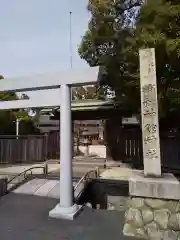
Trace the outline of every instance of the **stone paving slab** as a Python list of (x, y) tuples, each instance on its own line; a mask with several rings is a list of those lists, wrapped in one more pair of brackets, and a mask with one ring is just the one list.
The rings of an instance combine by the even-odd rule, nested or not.
[[(44, 197), (46, 196), (50, 198), (52, 198), (59, 199), (60, 195), (60, 191), (59, 180), (42, 179), (36, 178), (25, 183), (14, 190), (12, 192), (14, 193), (30, 195), (40, 196)], [(75, 183), (74, 181), (73, 186), (75, 186), (76, 182)], [(79, 189), (77, 189), (77, 190), (79, 194)]]
[(31, 180), (25, 183), (13, 191), (15, 193), (25, 194), (34, 195), (34, 193), (48, 181), (47, 179), (36, 179), (38, 178)]
[[(48, 192), (47, 197), (52, 198), (59, 199), (60, 193), (60, 185), (58, 180), (58, 183)], [(75, 186), (76, 182), (75, 183), (74, 181), (73, 186)]]
[(131, 176), (135, 173), (139, 173), (143, 171), (131, 169), (129, 168), (118, 167), (114, 167), (109, 169), (108, 169), (102, 172), (100, 176), (103, 179), (121, 180), (129, 180)]
[(0, 235), (2, 240), (12, 240), (16, 239), (21, 240), (102, 240), (135, 240), (135, 238), (125, 237), (122, 232), (124, 221), (124, 212), (120, 212), (100, 210), (94, 210), (86, 207), (83, 212), (73, 221), (61, 220), (49, 218), (48, 215), (49, 211), (58, 203), (58, 200), (44, 197), (30, 196), (10, 193), (0, 199)]
[(60, 182), (57, 180), (48, 180), (45, 184), (40, 187), (34, 194), (34, 195), (41, 196), (47, 196), (50, 191), (56, 186), (54, 185), (56, 185)]
[(54, 198), (58, 199), (60, 195), (60, 185), (58, 180), (58, 183), (48, 192), (47, 197)]

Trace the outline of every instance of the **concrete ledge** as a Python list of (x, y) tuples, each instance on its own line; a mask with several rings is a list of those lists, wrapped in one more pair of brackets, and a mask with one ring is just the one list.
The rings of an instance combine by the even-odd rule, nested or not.
[(130, 177), (129, 182), (129, 192), (130, 196), (143, 197), (166, 199), (180, 200), (180, 185), (179, 181), (175, 178), (173, 174), (165, 174), (161, 176), (163, 177), (157, 178), (144, 177), (143, 172), (134, 172), (132, 177)]
[(5, 195), (7, 192), (7, 181), (8, 181), (6, 177), (0, 177), (0, 197)]

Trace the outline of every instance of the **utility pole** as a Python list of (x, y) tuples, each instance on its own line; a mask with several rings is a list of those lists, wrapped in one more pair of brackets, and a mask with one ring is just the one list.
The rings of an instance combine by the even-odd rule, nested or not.
[[(72, 51), (73, 53), (72, 48), (72, 11), (70, 11), (69, 14), (69, 49), (70, 63), (70, 70), (72, 70), (73, 66), (73, 55)], [(72, 99), (73, 95), (72, 86), (71, 89), (71, 100), (74, 100)]]
[(70, 47), (69, 45), (70, 49), (69, 47), (70, 53), (70, 66), (71, 70), (73, 67), (73, 63), (72, 48), (72, 13), (70, 10), (69, 15), (69, 41)]
[[(72, 70), (73, 66), (73, 55), (72, 51), (73, 53), (72, 48), (72, 11), (69, 11), (69, 46), (70, 62), (70, 70)], [(74, 157), (74, 122), (72, 119), (72, 151)], [(71, 103), (73, 99), (73, 90), (71, 86)]]
[(22, 119), (17, 117), (15, 122), (16, 124), (16, 139), (19, 139), (19, 125), (21, 120)]
[(18, 139), (19, 135), (19, 120), (20, 119), (16, 118), (16, 139)]

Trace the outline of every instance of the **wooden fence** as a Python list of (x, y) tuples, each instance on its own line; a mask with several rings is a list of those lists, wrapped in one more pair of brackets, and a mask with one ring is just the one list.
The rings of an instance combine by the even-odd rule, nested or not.
[[(107, 146), (110, 150), (110, 154), (113, 158), (113, 159), (118, 161), (119, 160), (123, 162), (129, 163), (133, 166), (137, 168), (142, 168), (143, 166), (143, 158), (142, 139), (141, 130), (139, 129), (125, 129), (121, 128), (118, 132), (116, 129), (117, 133), (118, 134), (112, 134), (109, 141), (107, 142)], [(161, 132), (160, 135), (160, 141), (161, 159), (161, 163), (163, 168), (173, 169), (176, 170), (180, 170), (180, 135), (178, 134), (166, 132)]]
[[(0, 136), (0, 163), (7, 163), (11, 164), (20, 163), (28, 163), (39, 162), (43, 161), (47, 159), (59, 159), (60, 148), (59, 137), (59, 132), (55, 132), (47, 135), (37, 135), (19, 136), (18, 140), (15, 136)], [(143, 166), (142, 141), (140, 129), (128, 129), (118, 128), (120, 129), (115, 131), (111, 130), (111, 133), (107, 139), (106, 143), (109, 155), (115, 160), (129, 163), (138, 168), (142, 168)], [(180, 135), (168, 133), (161, 133), (160, 141), (161, 147), (161, 158), (162, 166), (167, 168), (180, 170)]]
[(29, 163), (42, 162), (48, 159), (59, 159), (60, 151), (60, 143), (59, 132), (53, 132), (49, 134), (35, 135), (29, 135), (19, 136), (18, 138), (14, 135), (0, 135), (0, 164), (5, 163), (11, 164), (20, 163)]
[(40, 162), (45, 160), (47, 155), (47, 141), (46, 136), (42, 135), (19, 136), (18, 139), (14, 136), (2, 136), (1, 134), (0, 139), (0, 163), (6, 163), (10, 164), (21, 163), (25, 163)]

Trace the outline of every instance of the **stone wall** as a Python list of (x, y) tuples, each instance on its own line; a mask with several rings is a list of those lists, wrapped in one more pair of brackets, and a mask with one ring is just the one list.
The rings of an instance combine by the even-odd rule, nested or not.
[(162, 239), (180, 239), (180, 201), (176, 200), (162, 200), (158, 199), (144, 198), (132, 197), (128, 202), (127, 211), (126, 209), (125, 216), (124, 235), (129, 236), (145, 239), (159, 240)]

